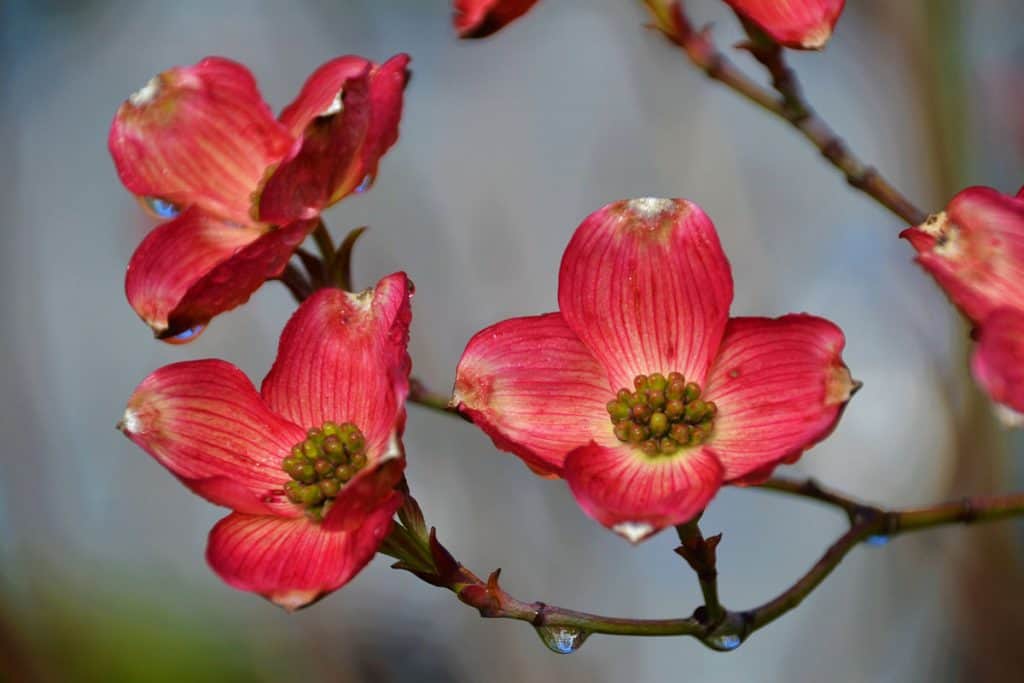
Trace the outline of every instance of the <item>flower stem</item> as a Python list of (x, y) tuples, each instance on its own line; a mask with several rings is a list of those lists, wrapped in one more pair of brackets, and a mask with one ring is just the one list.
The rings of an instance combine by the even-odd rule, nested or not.
[(755, 39), (749, 51), (768, 68), (778, 95), (749, 78), (712, 43), (708, 29), (695, 30), (677, 2), (673, 10), (674, 21), (669, 28), (659, 18), (659, 27), (668, 39), (683, 49), (692, 63), (710, 78), (718, 81), (758, 106), (784, 120), (808, 139), (832, 165), (841, 171), (850, 185), (869, 196), (911, 226), (925, 221), (926, 215), (872, 167), (862, 162), (847, 145), (815, 111), (803, 94), (795, 74), (785, 62), (781, 47), (762, 45)]
[(410, 390), (407, 400), (411, 402), (433, 410), (451, 415), (455, 417), (463, 417), (457, 410), (449, 405), (450, 399), (448, 395), (433, 391), (427, 388), (423, 382), (417, 378), (410, 378)]
[(716, 549), (721, 538), (720, 534), (707, 539), (703, 536), (698, 523), (699, 519), (675, 527), (682, 545), (674, 551), (685, 559), (697, 575), (704, 600), (705, 620), (712, 624), (718, 624), (725, 617), (726, 613), (719, 600), (717, 584)]
[[(499, 569), (485, 581), (456, 561), (449, 551), (438, 541), (434, 529), (427, 537), (410, 531), (397, 522), (385, 551), (400, 560), (396, 567), (409, 571), (428, 583), (449, 589), (463, 602), (477, 609), (483, 617), (521, 620), (537, 627), (564, 627), (591, 633), (628, 636), (691, 636), (716, 649), (722, 649), (721, 644), (715, 642), (715, 633), (724, 625), (736, 625), (736, 634), (740, 642), (798, 606), (832, 571), (855, 546), (872, 536), (889, 536), (957, 523), (970, 524), (1024, 515), (1024, 492), (995, 496), (982, 496), (917, 508), (888, 510), (860, 503), (846, 496), (829, 490), (810, 480), (802, 482), (776, 478), (761, 484), (762, 488), (804, 497), (834, 506), (847, 513), (851, 521), (850, 527), (801, 578), (775, 598), (757, 607), (742, 611), (727, 610), (718, 600), (716, 576), (698, 571), (705, 604), (689, 617), (670, 619), (634, 619), (604, 616), (557, 607), (541, 602), (524, 602), (507, 593), (498, 583)], [(690, 553), (679, 552), (689, 561), (687, 554), (694, 555), (697, 566), (714, 566), (714, 549), (720, 537), (704, 538), (695, 522), (677, 528), (683, 546), (694, 551)]]

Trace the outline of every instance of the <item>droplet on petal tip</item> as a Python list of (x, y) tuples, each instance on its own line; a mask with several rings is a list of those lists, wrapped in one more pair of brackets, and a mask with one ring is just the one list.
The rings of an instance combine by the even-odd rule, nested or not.
[(181, 212), (179, 207), (175, 204), (169, 201), (159, 197), (141, 197), (140, 201), (147, 212), (158, 218), (165, 219), (169, 219), (177, 217)]
[(206, 330), (206, 325), (202, 324), (198, 324), (175, 335), (167, 336), (160, 336), (158, 333), (158, 338), (165, 343), (173, 345), (179, 345), (189, 343), (199, 337)]

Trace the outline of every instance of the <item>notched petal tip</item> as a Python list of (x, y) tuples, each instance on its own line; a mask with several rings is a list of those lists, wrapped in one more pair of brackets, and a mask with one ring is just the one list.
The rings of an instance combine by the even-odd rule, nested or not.
[(612, 526), (612, 530), (630, 542), (635, 545), (644, 540), (655, 532), (654, 526), (645, 522), (622, 522)]
[(825, 406), (830, 406), (847, 403), (863, 385), (863, 382), (853, 379), (849, 369), (844, 363), (831, 368), (826, 379)]

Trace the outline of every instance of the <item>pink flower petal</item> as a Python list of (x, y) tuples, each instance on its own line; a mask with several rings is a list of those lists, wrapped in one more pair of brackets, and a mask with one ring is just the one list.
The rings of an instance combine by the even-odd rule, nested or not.
[(384, 457), (378, 458), (358, 472), (356, 476), (345, 484), (327, 512), (325, 520), (332, 528), (343, 531), (350, 531), (360, 526), (384, 502), (392, 497), (396, 486), (402, 478), (405, 466), (404, 452), (397, 435), (393, 439), (393, 446)]
[(269, 512), (289, 516), (297, 514), (297, 508), (283, 497), (282, 485), (290, 478), (280, 467), (292, 446), (305, 438), (304, 430), (272, 413), (243, 373), (231, 364), (218, 360), (198, 360), (167, 365), (151, 374), (138, 386), (131, 397), (119, 426), (126, 435), (195, 492), (214, 503), (249, 513)]
[(225, 582), (237, 589), (256, 593), (290, 611), (305, 607), (346, 584), (371, 560), (391, 528), (392, 517), (402, 502), (402, 494), (395, 493), (364, 520), (361, 526), (350, 531), (339, 530), (327, 520), (321, 523), (314, 523), (304, 516), (291, 519), (234, 513), (218, 522), (211, 531), (207, 551), (207, 563)]
[(223, 222), (193, 207), (173, 220), (159, 226), (150, 232), (133, 254), (126, 276), (126, 295), (132, 307), (160, 338), (167, 338), (206, 323), (215, 316), (244, 303), (265, 280), (281, 273), (295, 249), (315, 227), (315, 221), (299, 221), (280, 229), (244, 228)]
[(684, 523), (700, 513), (722, 485), (722, 468), (711, 449), (707, 447), (684, 449), (672, 456), (647, 456), (631, 445), (604, 446), (593, 442), (570, 453), (565, 463), (565, 477), (578, 503), (587, 515), (636, 544), (665, 527)]
[(454, 0), (454, 10), (453, 23), (460, 38), (481, 38), (492, 34), (504, 27), (508, 23), (524, 14), (536, 4), (537, 0)]
[(680, 371), (690, 380), (702, 383), (724, 332), (733, 292), (729, 264), (721, 248), (713, 224), (698, 206), (684, 200), (645, 198), (611, 203), (590, 216), (579, 226), (563, 256), (559, 282), (559, 305), (567, 323), (605, 368), (614, 388), (631, 388), (635, 375)]
[(354, 55), (345, 55), (331, 60), (318, 67), (307, 79), (297, 97), (280, 112), (279, 120), (295, 138), (299, 138), (311, 121), (330, 111), (347, 80), (357, 78), (374, 67), (373, 63), (362, 57)]
[(408, 376), (411, 364), (406, 348), (411, 317), (411, 284), (404, 273), (396, 273), (381, 280), (375, 289), (355, 294), (336, 289), (322, 289), (305, 301), (289, 321), (282, 334), (277, 359), (262, 385), (262, 395), (273, 410), (304, 428), (320, 427), (325, 421), (351, 422), (357, 425), (367, 438), (368, 458), (381, 459), (389, 452), (393, 433), (400, 435), (404, 424), (404, 404), (408, 391)]
[(120, 178), (129, 191), (143, 197), (157, 197), (183, 207), (197, 205), (213, 215), (241, 224), (251, 222), (252, 195), (258, 190), (268, 168), (290, 154), (295, 142), (284, 126), (277, 122), (262, 99), (251, 73), (242, 65), (223, 58), (209, 57), (191, 67), (175, 67), (157, 76), (121, 105), (112, 123), (108, 143)]
[(975, 378), (993, 400), (1007, 406), (1017, 413), (1024, 413), (1024, 310), (1004, 308), (992, 313), (981, 326), (978, 333), (978, 344), (972, 356), (971, 365)]
[(725, 0), (738, 14), (757, 25), (777, 42), (787, 47), (798, 49), (822, 49), (830, 38), (836, 23), (845, 5), (845, 0)]
[(924, 223), (901, 233), (918, 252), (917, 261), (934, 277), (956, 306), (976, 324), (981, 324), (991, 311), (1003, 307), (1020, 307), (1024, 301), (1024, 198), (1004, 195), (990, 188), (974, 187), (962, 191), (953, 198), (944, 212), (932, 216)]
[[(343, 93), (336, 112), (307, 120), (301, 149), (296, 156), (282, 164), (264, 186), (260, 200), (260, 218), (278, 224), (299, 218), (309, 218), (353, 192), (365, 190), (375, 177), (380, 159), (397, 140), (405, 85), (408, 78), (408, 56), (401, 53), (379, 67), (367, 61), (358, 72), (353, 58), (326, 65), (311, 78), (298, 101), (283, 113), (293, 127), (305, 119), (310, 109), (325, 99), (326, 88), (340, 81), (332, 96)], [(329, 106), (323, 111), (331, 112), (333, 108)]]
[(515, 453), (538, 473), (559, 476), (567, 453), (591, 440), (597, 429), (611, 425), (605, 405), (614, 395), (602, 367), (565, 323), (559, 312), (544, 315), (506, 320), (481, 331), (470, 340), (457, 367), (453, 404), (491, 437), (499, 448)]
[(722, 346), (711, 371), (705, 397), (717, 405), (718, 411), (710, 444), (724, 467), (725, 481), (737, 480), (755, 473), (761, 479), (768, 477), (774, 466), (784, 461), (791, 462), (833, 430), (848, 400), (859, 385), (853, 380), (841, 357), (845, 341), (842, 331), (829, 321), (808, 315), (788, 315), (778, 319), (756, 318), (734, 318), (730, 320)]

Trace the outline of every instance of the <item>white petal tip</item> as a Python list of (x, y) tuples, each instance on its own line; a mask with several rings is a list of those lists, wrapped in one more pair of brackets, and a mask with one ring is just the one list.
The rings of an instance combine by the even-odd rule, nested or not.
[(141, 424), (138, 415), (132, 409), (126, 409), (125, 413), (117, 424), (118, 429), (127, 434), (132, 434), (140, 432)]
[(1024, 414), (1021, 413), (1001, 404), (995, 404), (994, 409), (997, 419), (1005, 426), (1011, 428), (1019, 428), (1024, 426)]
[(674, 209), (675, 205), (674, 200), (670, 199), (651, 197), (644, 197), (630, 200), (626, 202), (626, 207), (634, 213), (643, 218), (653, 218)]
[(646, 538), (655, 530), (651, 524), (643, 522), (623, 522), (613, 526), (612, 530), (630, 542), (635, 544)]
[(153, 101), (158, 95), (161, 89), (161, 85), (159, 76), (154, 76), (141, 88), (137, 91), (131, 94), (128, 99), (131, 104), (136, 107), (142, 107)]

